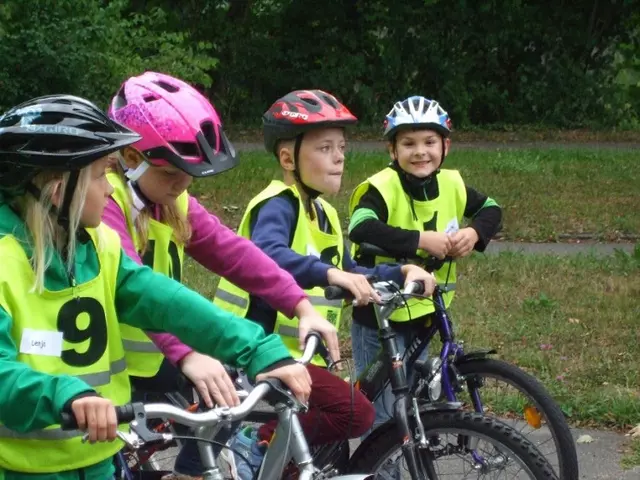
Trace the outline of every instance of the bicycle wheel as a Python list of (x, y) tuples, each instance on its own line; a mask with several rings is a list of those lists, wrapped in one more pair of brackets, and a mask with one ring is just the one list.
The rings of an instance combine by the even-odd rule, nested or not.
[[(426, 479), (425, 458), (431, 456), (436, 477), (429, 480), (452, 479), (478, 479), (485, 478), (545, 480), (558, 478), (545, 459), (534, 446), (514, 430), (497, 419), (470, 412), (422, 412), (421, 418), (429, 445), (425, 447), (416, 447), (419, 459), (420, 477)], [(401, 462), (403, 457), (402, 446), (404, 442), (393, 419), (372, 432), (352, 458), (350, 472), (372, 472), (379, 479), (393, 479), (410, 478), (408, 471), (402, 469)], [(436, 463), (443, 459), (447, 460), (445, 464)], [(487, 447), (482, 448), (483, 442), (488, 443)], [(450, 463), (459, 460), (459, 465)]]
[(514, 365), (495, 359), (477, 359), (456, 366), (458, 372), (464, 379), (468, 391), (457, 394), (459, 400), (472, 407), (472, 395), (477, 391), (484, 409), (484, 413), (496, 416), (517, 430), (539, 449), (545, 455), (556, 472), (562, 480), (578, 480), (579, 476), (577, 454), (574, 441), (562, 410), (542, 385), (533, 377)]

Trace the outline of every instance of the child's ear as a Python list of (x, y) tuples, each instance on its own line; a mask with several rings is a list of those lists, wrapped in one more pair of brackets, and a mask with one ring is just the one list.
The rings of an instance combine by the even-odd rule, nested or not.
[(121, 153), (123, 159), (127, 167), (128, 168), (133, 169), (137, 168), (140, 163), (142, 163), (143, 159), (142, 155), (135, 148), (129, 147), (125, 147)]
[(446, 138), (444, 141), (444, 155), (445, 157), (448, 155), (451, 143), (451, 139), (450, 138)]
[(394, 161), (396, 160), (396, 154), (395, 143), (393, 142), (387, 142), (387, 149), (389, 153), (390, 158)]
[(283, 143), (282, 145), (278, 147), (278, 156), (279, 162), (282, 168), (286, 171), (293, 172), (295, 169), (295, 165), (293, 151), (291, 146), (287, 143)]
[(56, 180), (54, 185), (52, 194), (51, 199), (51, 203), (57, 208), (59, 208), (62, 202), (61, 187), (62, 181), (60, 180)]

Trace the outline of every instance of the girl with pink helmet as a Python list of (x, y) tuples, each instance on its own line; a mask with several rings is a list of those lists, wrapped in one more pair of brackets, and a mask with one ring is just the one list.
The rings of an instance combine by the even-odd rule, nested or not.
[[(205, 97), (185, 82), (161, 73), (148, 72), (125, 81), (111, 103), (109, 116), (140, 135), (142, 139), (123, 150), (108, 178), (114, 189), (102, 219), (120, 235), (125, 252), (136, 261), (181, 281), (184, 253), (205, 267), (264, 300), (275, 309), (300, 320), (300, 337), (302, 342), (310, 329), (319, 331), (323, 336), (334, 359), (339, 359), (337, 331), (327, 320), (318, 315), (306, 295), (291, 277), (249, 240), (239, 237), (186, 191), (194, 177), (205, 177), (223, 172), (238, 165), (237, 155), (225, 134), (218, 113)], [(175, 391), (180, 370), (193, 381), (208, 406), (238, 404), (238, 399), (232, 384), (219, 361), (194, 351), (169, 334), (145, 332), (123, 325), (122, 334), (127, 362), (133, 386), (140, 391)], [(185, 444), (174, 466), (176, 474), (194, 476), (202, 474), (196, 442)]]

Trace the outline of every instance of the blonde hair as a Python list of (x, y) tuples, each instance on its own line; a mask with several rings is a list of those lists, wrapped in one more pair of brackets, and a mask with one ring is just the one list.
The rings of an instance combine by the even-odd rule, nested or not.
[(39, 173), (31, 182), (40, 190), (40, 198), (36, 199), (32, 194), (28, 193), (16, 198), (13, 202), (14, 208), (19, 211), (28, 231), (28, 241), (32, 250), (30, 262), (35, 274), (34, 284), (30, 292), (43, 293), (45, 286), (45, 273), (52, 263), (54, 251), (58, 253), (65, 261), (65, 266), (68, 273), (73, 273), (77, 240), (77, 233), (91, 178), (91, 166), (80, 171), (78, 180), (69, 213), (69, 227), (68, 232), (58, 224), (58, 213), (53, 204), (52, 199), (59, 184), (59, 197), (62, 203), (66, 190), (70, 172), (48, 171)]
[[(178, 209), (177, 202), (166, 205), (160, 205), (160, 219), (173, 230), (173, 234), (178, 242), (186, 245), (190, 240), (192, 233), (192, 229), (186, 214)], [(142, 256), (146, 251), (148, 244), (149, 221), (152, 217), (153, 212), (148, 208), (144, 208), (139, 212), (134, 223), (135, 232), (139, 242), (139, 255)], [(115, 163), (115, 170), (125, 184), (128, 182), (124, 169), (122, 165), (124, 160), (119, 152), (118, 154), (119, 158)], [(129, 204), (134, 203), (131, 193), (127, 188)]]

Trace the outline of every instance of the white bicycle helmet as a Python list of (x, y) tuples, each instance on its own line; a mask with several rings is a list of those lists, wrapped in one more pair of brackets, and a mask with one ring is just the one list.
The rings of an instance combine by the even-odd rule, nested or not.
[(449, 136), (451, 132), (451, 121), (447, 112), (441, 107), (437, 101), (428, 99), (421, 96), (412, 96), (403, 101), (396, 103), (386, 117), (384, 124), (384, 138), (387, 140), (392, 140), (398, 130), (403, 127), (432, 129), (437, 132), (445, 138)]

